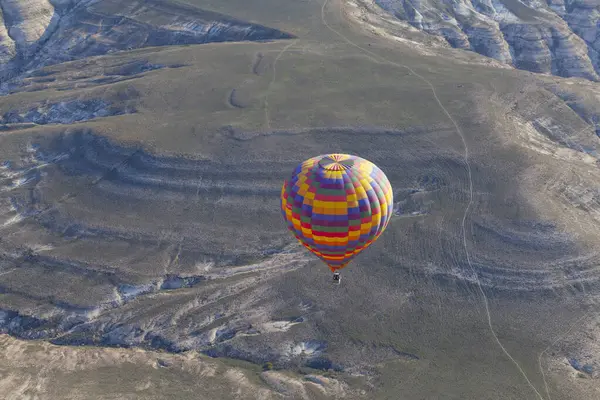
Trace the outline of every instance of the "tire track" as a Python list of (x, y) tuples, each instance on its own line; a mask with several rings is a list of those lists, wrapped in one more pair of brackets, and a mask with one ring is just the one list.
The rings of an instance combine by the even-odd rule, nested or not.
[(436, 102), (452, 124), (460, 137), (464, 147), (464, 160), (468, 175), (469, 183), (469, 200), (464, 212), (461, 224), (462, 229), (463, 243), (467, 262), (476, 281), (479, 292), (482, 296), (485, 308), (489, 330), (498, 345), (504, 354), (508, 357), (518, 370), (535, 393), (539, 399), (544, 400), (543, 396), (539, 392), (520, 365), (511, 355), (500, 341), (493, 327), (489, 306), (489, 302), (478, 276), (472, 265), (470, 254), (468, 247), (466, 229), (466, 221), (470, 210), (472, 206), (474, 197), (472, 171), (469, 159), (469, 148), (463, 132), (456, 121), (445, 107), (439, 98), (436, 90), (431, 82), (408, 66), (392, 61), (380, 56), (373, 52), (358, 45), (339, 32), (334, 29), (327, 23), (325, 15), (325, 10), (330, 0), (324, 0), (321, 10), (321, 19), (324, 25), (331, 31), (340, 37), (349, 44), (363, 52), (369, 55), (375, 60), (379, 59), (391, 65), (408, 70), (412, 74), (428, 85)]

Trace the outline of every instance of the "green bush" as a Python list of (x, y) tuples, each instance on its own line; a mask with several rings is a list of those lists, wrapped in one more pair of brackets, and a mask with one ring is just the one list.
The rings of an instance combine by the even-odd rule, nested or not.
[(270, 362), (266, 362), (263, 366), (263, 370), (266, 371), (272, 370), (273, 368), (273, 364)]

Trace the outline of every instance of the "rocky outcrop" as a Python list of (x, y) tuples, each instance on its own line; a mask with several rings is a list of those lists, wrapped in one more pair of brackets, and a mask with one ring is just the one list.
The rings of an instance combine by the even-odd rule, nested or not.
[(44, 42), (57, 28), (60, 16), (51, 1), (45, 0), (0, 0), (0, 79), (9, 77), (14, 74), (16, 70), (42, 46)]
[[(98, 64), (92, 59), (82, 60), (72, 65), (67, 74), (59, 66), (33, 70), (23, 73), (20, 77), (0, 85), (0, 95), (12, 94), (22, 92), (35, 92), (49, 89), (62, 92), (86, 88), (92, 88), (140, 78), (149, 72), (167, 68), (180, 68), (186, 66), (178, 63), (170, 64), (160, 64), (152, 63), (145, 59), (136, 59), (123, 61), (116, 57)], [(3, 109), (0, 114), (7, 111)]]
[(551, 74), (564, 77), (579, 77), (598, 81), (600, 72), (600, 38), (597, 25), (600, 18), (600, 5), (588, 0), (577, 0), (566, 3), (562, 0), (548, 0), (548, 4), (535, 0), (528, 0), (521, 2), (504, 2), (500, 0), (452, 0), (442, 3), (427, 0), (412, 2), (401, 0), (374, 0), (380, 7), (416, 28), (427, 33), (443, 37), (451, 47), (471, 50), (517, 68), (534, 72)]
[(32, 123), (41, 125), (50, 124), (71, 124), (77, 122), (85, 121), (100, 117), (105, 117), (125, 114), (135, 112), (135, 109), (126, 107), (114, 106), (108, 101), (101, 99), (90, 99), (88, 100), (72, 100), (46, 104), (41, 104), (23, 111), (15, 110), (11, 110), (0, 117), (0, 125), (13, 124)]
[(14, 40), (9, 36), (4, 17), (3, 13), (0, 7), (0, 73), (2, 72), (3, 66), (16, 56), (16, 48)]
[(30, 56), (36, 49), (44, 38), (51, 34), (56, 27), (59, 17), (55, 12), (54, 6), (47, 0), (0, 0), (0, 6), (3, 10), (5, 26), (11, 39), (15, 42), (17, 51), (21, 57), (26, 58)]
[(179, 4), (164, 2), (160, 0), (121, 2), (113, 0), (88, 1), (84, 0), (0, 0), (0, 80), (5, 80), (25, 69), (32, 70), (42, 66), (123, 50), (129, 50), (149, 46), (181, 45), (212, 42), (262, 40), (291, 38), (292, 35), (270, 28), (238, 20), (219, 14)]
[(566, 20), (569, 26), (586, 44), (588, 48), (588, 54), (596, 70), (600, 71), (600, 5), (596, 2), (581, 0), (576, 0), (569, 3), (568, 10), (561, 0), (559, 0), (561, 4), (557, 7), (559, 15)]

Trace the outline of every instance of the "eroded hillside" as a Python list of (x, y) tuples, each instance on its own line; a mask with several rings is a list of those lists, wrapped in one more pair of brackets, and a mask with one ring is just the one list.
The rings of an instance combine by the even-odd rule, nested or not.
[(444, 39), (438, 44), (471, 50), (517, 68), (534, 72), (551, 74), (564, 77), (580, 77), (596, 81), (600, 72), (600, 40), (598, 34), (598, 22), (600, 18), (600, 7), (596, 2), (583, 0), (567, 1), (549, 1), (455, 0), (444, 2), (433, 0), (417, 1), (391, 0), (358, 0), (353, 2), (377, 14), (378, 6), (410, 27)]
[[(600, 205), (598, 89), (595, 82), (527, 73), (471, 52), (457, 50), (383, 12), (362, 14), (343, 1), (249, 0), (195, 1), (193, 5), (146, 3), (120, 10), (111, 2), (65, 4), (66, 15), (86, 16), (84, 35), (53, 35), (30, 57), (31, 66), (54, 62), (44, 46), (82, 38), (82, 44), (62, 47), (67, 57), (83, 58), (30, 69), (8, 84), (0, 106), (0, 322), (2, 355), (0, 388), (15, 398), (148, 397), (203, 397), (323, 399), (438, 398), (595, 400), (599, 391), (598, 325)], [(301, 248), (282, 223), (279, 205), (281, 183), (303, 159), (327, 152), (357, 153), (382, 167), (394, 188), (394, 214), (384, 236), (343, 271), (343, 284), (333, 287), (329, 270)], [(159, 38), (171, 38), (173, 25), (188, 39), (196, 21), (213, 20), (214, 15), (295, 35), (293, 40), (200, 43), (188, 46), (159, 46), (97, 55), (128, 43), (153, 43), (134, 33), (162, 32)]]
[(111, 0), (1, 0), (0, 5), (0, 75), (0, 79), (4, 80), (25, 70), (31, 70), (47, 65), (119, 51), (135, 49), (150, 46), (183, 45), (212, 42), (279, 39), (288, 38), (292, 35), (270, 28), (180, 4), (168, 3), (160, 0), (123, 2)]

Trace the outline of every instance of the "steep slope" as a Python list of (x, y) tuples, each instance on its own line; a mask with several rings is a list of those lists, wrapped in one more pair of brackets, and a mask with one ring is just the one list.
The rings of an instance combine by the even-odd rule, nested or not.
[(16, 48), (14, 40), (9, 36), (5, 20), (4, 15), (0, 7), (0, 72), (5, 68), (5, 64), (16, 55)]
[(150, 46), (182, 45), (213, 42), (280, 39), (294, 37), (289, 34), (257, 24), (248, 23), (219, 14), (175, 3), (166, 3), (160, 0), (121, 2), (113, 0), (80, 1), (44, 0), (1, 0), (0, 5), (3, 12), (3, 25), (0, 29), (0, 81), (12, 76), (25, 69), (32, 70), (43, 66), (117, 51), (128, 50)]
[[(445, 2), (434, 0), (415, 1), (399, 0), (375, 0), (376, 4), (399, 19), (424, 32), (443, 37), (451, 47), (471, 50), (515, 67), (534, 72), (551, 74), (564, 77), (580, 77), (596, 81), (600, 72), (598, 53), (600, 42), (597, 36), (597, 24), (600, 14), (600, 5), (593, 2), (577, 1), (567, 3), (550, 0), (548, 4), (533, 0), (528, 1), (496, 0), (452, 0)], [(358, 3), (369, 4), (368, 0), (359, 0)]]
[(52, 3), (46, 0), (1, 0), (0, 5), (3, 11), (5, 25), (9, 35), (16, 44), (16, 48), (22, 58), (29, 58), (46, 36), (50, 35), (55, 28), (59, 18)]

